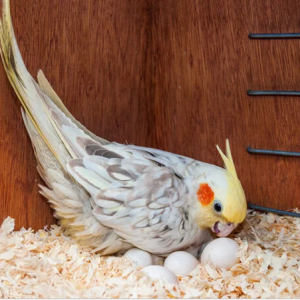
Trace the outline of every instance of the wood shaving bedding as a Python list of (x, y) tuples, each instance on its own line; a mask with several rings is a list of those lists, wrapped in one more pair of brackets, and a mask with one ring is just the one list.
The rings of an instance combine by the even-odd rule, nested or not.
[(229, 270), (215, 270), (211, 265), (200, 265), (187, 276), (178, 277), (180, 281), (176, 286), (160, 281), (150, 279), (124, 257), (102, 257), (79, 246), (61, 233), (59, 226), (53, 225), (50, 230), (45, 229), (35, 232), (30, 229), (26, 230), (14, 231), (14, 220), (9, 217), (3, 221), (0, 231), (0, 297), (5, 298), (106, 298), (250, 298), (290, 298), (300, 297), (300, 219), (255, 212), (251, 212), (238, 232), (230, 236), (240, 244), (239, 255), (241, 262)]

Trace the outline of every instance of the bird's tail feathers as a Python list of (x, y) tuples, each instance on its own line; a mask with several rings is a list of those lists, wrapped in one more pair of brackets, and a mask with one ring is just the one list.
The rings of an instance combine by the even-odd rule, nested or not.
[(20, 53), (15, 37), (11, 19), (9, 0), (2, 0), (2, 15), (0, 19), (0, 53), (6, 73), (26, 113), (34, 126), (60, 164), (64, 167), (66, 162), (70, 157), (70, 155), (61, 141), (45, 112), (43, 104), (44, 100), (49, 97), (43, 93), (39, 86), (27, 70)]
[(56, 107), (80, 129), (87, 135), (99, 143), (103, 145), (105, 145), (109, 143), (110, 142), (106, 140), (97, 136), (93, 133), (88, 130), (88, 129), (75, 119), (69, 111), (65, 106), (62, 101), (56, 93), (45, 76), (42, 70), (39, 70), (37, 77), (39, 86), (44, 93), (45, 94), (51, 99), (52, 103), (56, 105)]
[(115, 233), (99, 223), (95, 218), (92, 212), (92, 208), (90, 200), (90, 196), (82, 187), (77, 185), (63, 169), (47, 146), (28, 116), (22, 109), (23, 120), (31, 140), (38, 164), (37, 168), (41, 177), (42, 177), (48, 187), (40, 186), (42, 195), (47, 198), (55, 212), (55, 217), (60, 220), (62, 226), (65, 230), (65, 232), (82, 245), (92, 248), (94, 252), (99, 251), (104, 255), (117, 252), (131, 245), (121, 242)]
[(114, 253), (124, 248), (124, 244), (113, 231), (102, 225), (96, 220), (92, 212), (93, 208), (91, 204), (90, 196), (83, 187), (77, 184), (67, 172), (67, 163), (70, 159), (83, 154), (70, 143), (67, 132), (71, 132), (72, 143), (78, 137), (91, 140), (99, 147), (108, 142), (94, 135), (78, 122), (73, 117), (56, 94), (43, 74), (39, 71), (38, 78), (39, 84), (34, 80), (26, 68), (20, 53), (15, 37), (11, 20), (9, 0), (0, 0), (0, 11), (2, 6), (2, 15), (0, 15), (0, 53), (6, 73), (23, 107), (22, 114), (24, 122), (32, 143), (38, 164), (37, 168), (39, 173), (48, 187), (41, 186), (41, 194), (46, 197), (55, 211), (55, 216), (61, 220), (61, 224), (69, 234), (81, 244), (94, 247), (94, 251), (99, 251), (103, 254)]

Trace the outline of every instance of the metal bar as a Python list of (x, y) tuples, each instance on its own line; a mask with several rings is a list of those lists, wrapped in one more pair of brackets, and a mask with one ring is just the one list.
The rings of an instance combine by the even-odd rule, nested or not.
[(265, 212), (269, 212), (274, 213), (280, 215), (284, 215), (294, 217), (300, 218), (300, 213), (298, 213), (286, 211), (270, 208), (256, 205), (248, 202), (248, 208), (251, 209)]
[(281, 91), (263, 90), (248, 90), (247, 93), (248, 96), (300, 96), (300, 91), (287, 91), (279, 90)]
[[(300, 38), (300, 33), (265, 33), (251, 34), (248, 35), (249, 39), (296, 39)], [(248, 90), (246, 95), (253, 96), (300, 96), (300, 91), (279, 91), (257, 90)], [(254, 149), (249, 146), (246, 151), (251, 154), (260, 154), (271, 155), (295, 157), (300, 157), (300, 152), (283, 151), (275, 150), (258, 149)], [(300, 214), (299, 213), (284, 211), (276, 209), (255, 205), (251, 203), (248, 203), (248, 208), (251, 209), (266, 212), (274, 213), (279, 215), (283, 215), (300, 218)]]
[(300, 157), (300, 152), (285, 151), (277, 150), (258, 149), (253, 148), (250, 146), (248, 146), (246, 150), (247, 150), (248, 153), (253, 154), (273, 155), (278, 156), (299, 157)]
[(300, 38), (300, 33), (253, 33), (255, 34), (251, 33), (247, 36), (251, 39), (296, 39)]

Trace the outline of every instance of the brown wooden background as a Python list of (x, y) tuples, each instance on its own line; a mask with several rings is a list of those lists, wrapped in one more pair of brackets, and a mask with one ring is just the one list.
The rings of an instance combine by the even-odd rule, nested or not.
[[(249, 89), (283, 89), (300, 90), (300, 40), (249, 41), (248, 32), (300, 32), (300, 2), (293, 0), (198, 0), (122, 0), (118, 1), (108, 0), (51, 0), (45, 1), (25, 0), (12, 0), (11, 7), (15, 31), (24, 60), (33, 76), (41, 68), (75, 117), (95, 133), (107, 139), (163, 149), (215, 164), (222, 165), (221, 160), (215, 148), (217, 143), (224, 148), (225, 137), (230, 139), (236, 166), (248, 198), (253, 203), (285, 209), (300, 207), (300, 159), (258, 156), (251, 156), (246, 151), (246, 146), (261, 148), (300, 151), (300, 98), (248, 97), (245, 92)], [(31, 226), (37, 229), (54, 222), (49, 206), (39, 194), (37, 185), (40, 181), (35, 168), (35, 159), (24, 127), (21, 120), (20, 106), (14, 93), (7, 80), (2, 67), (0, 68), (0, 223), (8, 215), (16, 219), (17, 228)]]

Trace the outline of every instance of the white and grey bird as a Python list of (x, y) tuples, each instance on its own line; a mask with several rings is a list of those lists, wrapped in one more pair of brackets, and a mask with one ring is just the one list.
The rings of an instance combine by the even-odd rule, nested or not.
[(41, 185), (41, 193), (47, 198), (66, 233), (83, 245), (89, 246), (101, 254), (121, 253), (134, 246), (158, 255), (165, 255), (178, 249), (197, 249), (210, 238), (210, 229), (220, 236), (226, 236), (245, 219), (247, 208), (245, 194), (236, 173), (228, 142), (226, 155), (218, 148), (220, 154), (225, 164), (225, 169), (189, 158), (159, 150), (110, 142), (91, 133), (72, 116), (50, 85), (43, 73), (39, 71), (36, 82), (28, 72), (22, 59), (14, 34), (10, 13), (9, 0), (2, 0), (2, 16), (0, 20), (0, 51), (4, 67), (8, 77), (23, 107), (22, 112), (24, 123), (29, 134), (38, 163), (37, 168), (47, 187)]

